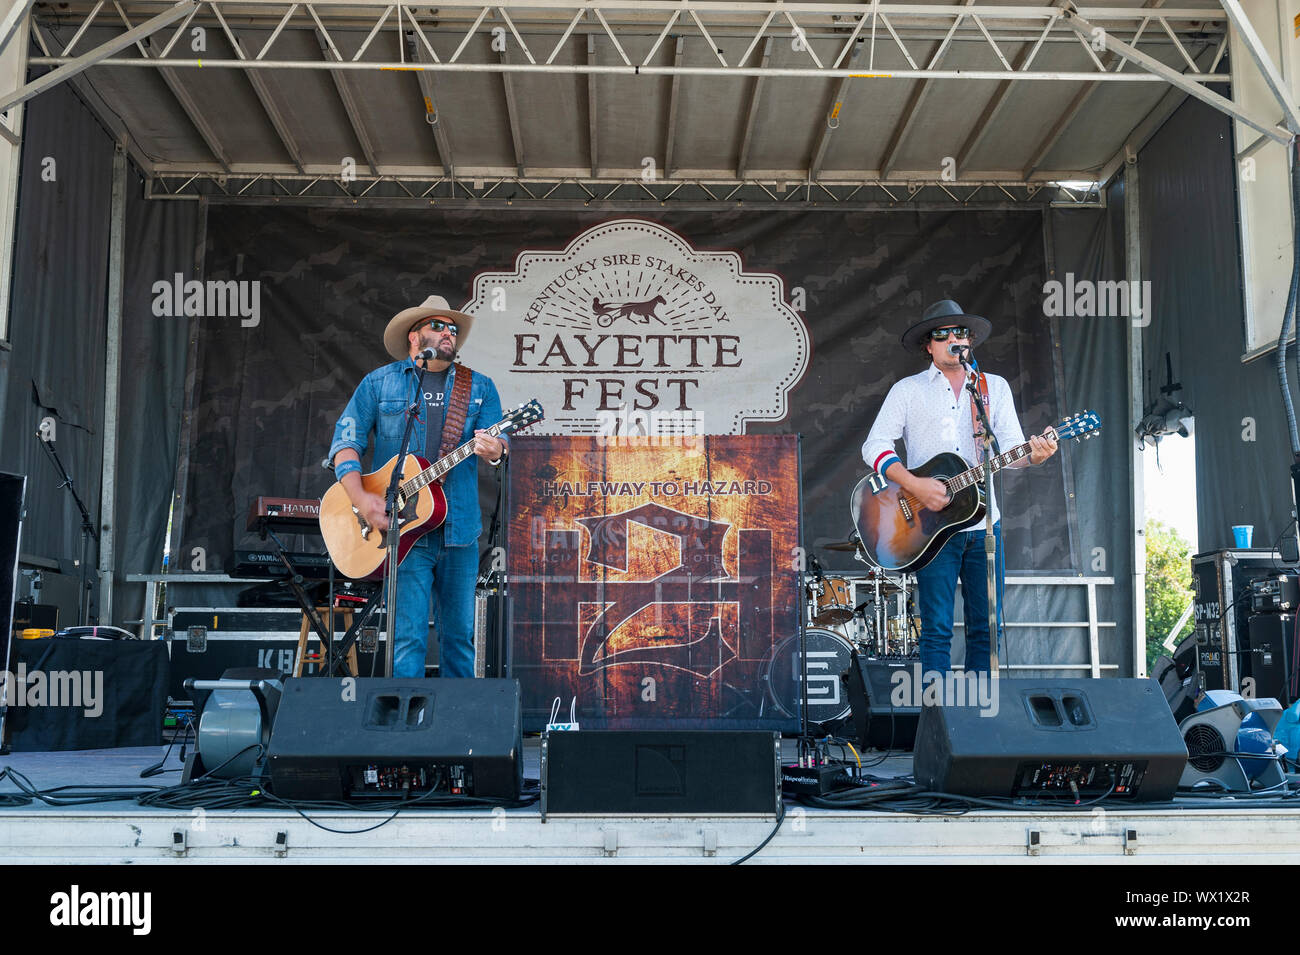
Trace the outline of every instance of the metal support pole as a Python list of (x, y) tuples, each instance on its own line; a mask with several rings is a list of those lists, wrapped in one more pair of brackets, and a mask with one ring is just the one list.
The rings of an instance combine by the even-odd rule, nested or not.
[[(8, 322), (12, 282), (13, 252), (16, 224), (19, 172), (22, 152), (21, 145), (23, 106), (18, 103), (0, 117), (0, 125), (6, 133), (0, 140), (0, 340), (8, 340)], [(0, 53), (0, 88), (21, 85), (25, 80), (27, 68), (27, 42), (9, 42)], [(0, 8), (7, 11), (4, 20), (6, 26), (19, 10), (31, 6), (21, 0), (0, 0)], [(17, 18), (16, 33), (26, 38), (30, 14), (24, 12)]]
[[(1145, 626), (1145, 563), (1146, 559), (1144, 474), (1138, 446), (1132, 431), (1143, 414), (1143, 356), (1142, 327), (1130, 313), (1127, 329), (1129, 420), (1127, 432), (1128, 456), (1127, 462), (1130, 475), (1130, 515), (1133, 523), (1132, 558), (1133, 616), (1133, 676), (1146, 677)], [(1130, 290), (1140, 289), (1141, 265), (1139, 188), (1137, 156), (1133, 154), (1127, 158), (1124, 174), (1124, 196), (1126, 251), (1126, 271)], [(1143, 326), (1150, 318), (1150, 302), (1142, 301)]]
[[(1269, 89), (1283, 110), (1286, 126), (1293, 132), (1300, 133), (1300, 112), (1285, 79), (1274, 64), (1249, 18), (1237, 0), (1219, 0), (1222, 6)], [(1283, 46), (1287, 44), (1286, 34), (1282, 31), (1281, 40)]]
[(115, 514), (115, 489), (118, 434), (122, 332), (124, 235), (127, 179), (127, 160), (125, 150), (119, 144), (114, 152), (110, 222), (108, 276), (103, 455), (100, 506), (101, 537), (99, 555), (100, 599), (100, 623), (112, 624), (112, 605), (114, 574)]

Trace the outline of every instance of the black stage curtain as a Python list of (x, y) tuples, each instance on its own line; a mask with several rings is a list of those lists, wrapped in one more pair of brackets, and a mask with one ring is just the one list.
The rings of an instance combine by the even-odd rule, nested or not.
[[(93, 518), (99, 521), (103, 440), (108, 263), (113, 141), (69, 87), (59, 85), (26, 105), (9, 351), (0, 352), (0, 434), (8, 469), (29, 475), (27, 516), (22, 552), (59, 561), (63, 573), (78, 574), (72, 562), (81, 558), (80, 515), (35, 437), (42, 418), (55, 418), (58, 450)], [(175, 475), (188, 337), (187, 320), (153, 314), (151, 289), (154, 282), (180, 272), (192, 275), (200, 209), (197, 203), (145, 201), (141, 176), (129, 167), (126, 214), (122, 360), (119, 410), (114, 619), (103, 623), (118, 623), (141, 616), (144, 586), (123, 584), (122, 575), (159, 571)]]
[[(1091, 408), (1102, 417), (1101, 435), (1083, 445), (1067, 445), (1061, 454), (1074, 498), (1066, 498), (1077, 518), (1074, 542), (1077, 565), (1085, 576), (1112, 576), (1114, 586), (1097, 588), (1099, 619), (1117, 624), (1099, 632), (1100, 662), (1119, 665), (1119, 669), (1102, 671), (1107, 676), (1132, 676), (1132, 561), (1127, 454), (1132, 434), (1128, 411), (1126, 318), (1057, 318), (1065, 403), (1070, 409)], [(1069, 273), (1078, 281), (1117, 281), (1125, 278), (1123, 181), (1108, 188), (1105, 208), (1052, 210), (1051, 217), (1052, 278), (1062, 282)], [(1025, 615), (1037, 619), (1086, 621), (1086, 590), (1081, 587), (1037, 588), (1019, 598), (1034, 602), (1024, 607)], [(1036, 637), (1034, 656), (1012, 662), (1079, 663), (1088, 661), (1088, 633), (1072, 628)], [(1046, 670), (1038, 676), (1061, 676)], [(1018, 608), (1011, 606), (1009, 620)]]
[[(1171, 355), (1176, 379), (1184, 384), (1180, 396), (1195, 413), (1196, 468), (1199, 551), (1233, 546), (1233, 524), (1254, 524), (1254, 547), (1273, 547), (1291, 524), (1290, 446), (1274, 351), (1245, 364), (1241, 360), (1245, 342), (1231, 125), (1226, 117), (1203, 104), (1189, 99), (1152, 140), (1140, 156), (1140, 196), (1144, 234), (1142, 251), (1144, 276), (1152, 282), (1154, 317), (1144, 336), (1144, 357), (1149, 382), (1147, 400), (1152, 401), (1165, 381), (1165, 352)], [(1288, 353), (1288, 376), (1293, 401), (1300, 408), (1297, 356), (1293, 344)]]
[(113, 144), (68, 86), (57, 86), (29, 103), (25, 112), (18, 220), (15, 238), (10, 330), (12, 351), (2, 353), (4, 386), (0, 391), (0, 427), (7, 470), (29, 475), (22, 552), (63, 561), (66, 573), (81, 555), (80, 514), (35, 436), (41, 421), (47, 416), (55, 418), (58, 453), (93, 517), (99, 518), (103, 426), (107, 272)]

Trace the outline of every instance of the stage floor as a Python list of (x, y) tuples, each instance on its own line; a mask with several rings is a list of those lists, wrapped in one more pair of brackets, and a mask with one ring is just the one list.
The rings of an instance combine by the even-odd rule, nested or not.
[[(171, 811), (120, 800), (79, 807), (54, 807), (35, 800), (27, 806), (0, 808), (0, 861), (7, 863), (544, 863), (728, 863), (743, 856), (769, 836), (776, 821), (770, 816), (550, 816), (543, 822), (537, 805), (520, 809), (468, 810), (409, 809), (374, 829), (391, 814), (359, 811), (310, 812), (311, 821), (288, 809)], [(787, 799), (785, 819), (775, 837), (748, 864), (809, 863), (1137, 863), (1141, 864), (1213, 862), (1300, 864), (1300, 810), (1220, 806), (1208, 808), (1141, 808), (1118, 804), (1084, 812), (983, 810), (943, 815), (807, 808)], [(178, 784), (178, 753), (173, 750), (166, 775), (140, 780), (139, 770), (158, 761), (166, 747), (54, 753), (15, 753), (0, 759), (44, 792), (65, 785), (104, 787)], [(891, 756), (869, 770), (882, 779), (911, 773), (911, 755)], [(525, 776), (536, 780), (540, 771), (539, 740), (525, 740)], [(787, 755), (794, 759), (794, 743), (786, 740)], [(0, 793), (14, 791), (6, 780)]]

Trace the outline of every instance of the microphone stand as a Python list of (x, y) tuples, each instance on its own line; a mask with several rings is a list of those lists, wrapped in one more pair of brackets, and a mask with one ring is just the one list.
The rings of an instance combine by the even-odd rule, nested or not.
[(75, 488), (74, 482), (58, 456), (54, 442), (37, 431), (37, 436), (63, 479), (59, 487), (67, 487), (82, 516), (81, 530), (82, 540), (81, 569), (81, 581), (78, 604), (78, 626), (88, 626), (90, 617), (88, 549), (90, 540), (94, 540), (98, 546), (99, 539), (93, 520)]
[(965, 387), (969, 391), (984, 433), (983, 447), (983, 481), (986, 497), (985, 532), (986, 572), (988, 595), (990, 647), (990, 680), (1000, 675), (998, 648), (1000, 633), (997, 624), (999, 613), (996, 570), (997, 566), (996, 545), (993, 518), (995, 499), (994, 494), (992, 460), (1000, 451), (978, 387), (979, 366), (972, 356), (969, 348), (962, 348), (957, 355), (968, 375)]
[(385, 498), (389, 524), (386, 541), (388, 551), (386, 572), (385, 599), (389, 644), (385, 665), (385, 677), (392, 679), (396, 648), (397, 598), (397, 580), (401, 534), (399, 524), (400, 508), (398, 499), (405, 461), (416, 418), (423, 400), (423, 383), (427, 370), (427, 359), (416, 363), (420, 369), (414, 400), (408, 409), (406, 426), (396, 463), (392, 472)]

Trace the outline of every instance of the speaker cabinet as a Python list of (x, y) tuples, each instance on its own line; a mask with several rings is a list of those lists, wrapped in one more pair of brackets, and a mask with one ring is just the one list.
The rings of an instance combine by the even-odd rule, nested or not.
[(651, 813), (704, 814), (757, 813), (775, 816), (781, 799), (780, 734), (766, 731), (584, 731), (551, 733), (542, 740), (542, 813)]
[(335, 678), (312, 677), (286, 680), (271, 736), (268, 759), (273, 793), (292, 800), (336, 800), (374, 797), (391, 798), (432, 793), (518, 799), (522, 784), (522, 733), (520, 688), (516, 680)]
[(857, 739), (862, 748), (909, 751), (913, 748), (920, 711), (919, 705), (894, 705), (895, 674), (902, 672), (909, 677), (905, 685), (911, 685), (915, 661), (877, 659), (860, 656), (855, 651), (848, 671), (844, 678)]
[(1248, 652), (1243, 663), (1243, 690), (1247, 689), (1246, 678), (1254, 680), (1249, 692), (1242, 695), (1257, 699), (1276, 698), (1285, 708), (1295, 701), (1296, 671), (1300, 663), (1297, 658), (1296, 617), (1294, 613), (1254, 615), (1249, 620)]
[(930, 790), (968, 796), (995, 797), (1059, 795), (1075, 800), (1097, 797), (1113, 789), (1110, 797), (1141, 801), (1166, 801), (1173, 796), (1189, 755), (1160, 685), (1150, 679), (1084, 679), (1022, 680), (1003, 678), (996, 682), (995, 707), (923, 706), (919, 720), (914, 763), (915, 779)]

